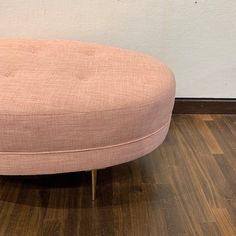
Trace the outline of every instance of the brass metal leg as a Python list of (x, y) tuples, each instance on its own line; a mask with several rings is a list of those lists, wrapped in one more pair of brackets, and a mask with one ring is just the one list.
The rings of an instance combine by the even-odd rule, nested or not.
[(97, 175), (97, 170), (92, 170), (92, 200), (94, 201), (96, 197), (96, 189)]

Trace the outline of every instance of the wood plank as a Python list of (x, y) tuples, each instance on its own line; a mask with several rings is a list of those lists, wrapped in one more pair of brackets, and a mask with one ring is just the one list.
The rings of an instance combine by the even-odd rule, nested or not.
[[(196, 116), (194, 119), (194, 123), (195, 122), (198, 128), (199, 132), (203, 138), (212, 154), (223, 154), (223, 151), (216, 139), (205, 122), (200, 119), (199, 120)], [(213, 121), (213, 119), (211, 120), (207, 119), (207, 121)]]
[(223, 209), (216, 208), (218, 209), (212, 209), (213, 212), (215, 216), (217, 225), (218, 225), (219, 229), (220, 230), (222, 235), (233, 236), (235, 236), (236, 234), (236, 229), (233, 225), (230, 217), (228, 213), (227, 209), (223, 208)]

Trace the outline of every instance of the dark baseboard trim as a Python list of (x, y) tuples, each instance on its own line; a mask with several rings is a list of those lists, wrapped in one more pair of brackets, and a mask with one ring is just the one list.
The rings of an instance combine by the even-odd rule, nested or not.
[(236, 99), (201, 99), (195, 98), (197, 99), (181, 98), (176, 98), (175, 103), (174, 109), (173, 113), (176, 114), (236, 114)]

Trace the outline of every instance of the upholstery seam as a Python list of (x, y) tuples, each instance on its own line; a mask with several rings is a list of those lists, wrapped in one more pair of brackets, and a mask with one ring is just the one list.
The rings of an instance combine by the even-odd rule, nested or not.
[(44, 154), (42, 155), (58, 154), (75, 153), (82, 152), (86, 152), (100, 150), (108, 149), (118, 147), (123, 146), (141, 141), (146, 139), (158, 133), (169, 125), (171, 121), (171, 119), (167, 122), (160, 128), (156, 131), (141, 138), (137, 139), (127, 142), (111, 145), (100, 147), (91, 148), (74, 150), (56, 151), (35, 152), (0, 152), (0, 155), (39, 155)]

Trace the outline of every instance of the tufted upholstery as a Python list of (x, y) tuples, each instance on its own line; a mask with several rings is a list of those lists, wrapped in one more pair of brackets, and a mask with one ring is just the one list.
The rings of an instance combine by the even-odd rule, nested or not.
[(146, 154), (156, 148), (164, 139), (167, 133), (174, 101), (175, 91), (175, 83), (173, 74), (168, 68), (157, 60), (149, 56), (123, 49), (114, 48), (90, 43), (84, 43), (75, 41), (14, 39), (0, 39), (0, 174), (41, 174), (96, 169), (118, 164), (132, 160)]

